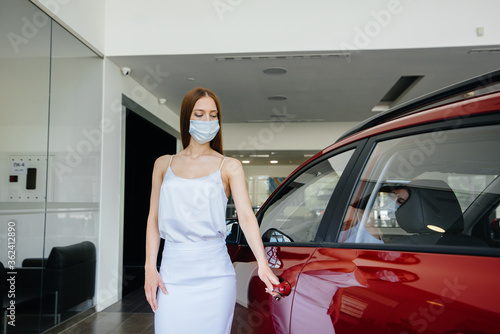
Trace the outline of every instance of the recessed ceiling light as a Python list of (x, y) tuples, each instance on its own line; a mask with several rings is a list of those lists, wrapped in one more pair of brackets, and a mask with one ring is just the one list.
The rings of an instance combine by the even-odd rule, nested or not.
[(282, 101), (287, 100), (287, 97), (285, 96), (277, 95), (275, 96), (271, 96), (267, 98), (268, 100), (273, 101)]
[(270, 160), (270, 163), (273, 164), (277, 164), (278, 162), (278, 160)]
[(263, 73), (270, 75), (282, 75), (288, 72), (287, 71), (285, 68), (277, 67), (272, 67), (263, 70)]
[(242, 163), (244, 164), (248, 164), (251, 162), (248, 160), (243, 160)]
[(186, 80), (190, 81), (195, 81), (196, 79), (192, 77), (191, 77)]

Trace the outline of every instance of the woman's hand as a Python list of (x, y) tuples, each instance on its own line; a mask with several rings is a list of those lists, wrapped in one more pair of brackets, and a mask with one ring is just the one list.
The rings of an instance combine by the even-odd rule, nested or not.
[(261, 280), (266, 286), (266, 292), (270, 294), (273, 298), (278, 297), (281, 295), (277, 292), (273, 291), (274, 288), (273, 285), (279, 285), (280, 283), (278, 278), (272, 271), (267, 264), (263, 265), (260, 265), (258, 269), (258, 273), (259, 277)]
[(145, 275), (145, 284), (144, 286), (146, 298), (151, 307), (152, 311), (155, 312), (158, 308), (156, 295), (158, 286), (164, 294), (168, 293), (159, 273), (155, 268), (152, 269), (146, 270)]
[(291, 267), (283, 271), (284, 272), (280, 275), (285, 281), (289, 282), (291, 288), (296, 287), (297, 277), (303, 267), (303, 264), (299, 264)]

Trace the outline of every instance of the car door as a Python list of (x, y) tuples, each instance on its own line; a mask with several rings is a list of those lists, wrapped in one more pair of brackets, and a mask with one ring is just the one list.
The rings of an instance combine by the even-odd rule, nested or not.
[[(361, 173), (353, 173), (347, 184), (354, 186), (343, 191), (350, 199), (344, 207), (338, 205), (330, 217), (329, 228), (324, 239), (302, 267), (295, 290), (289, 327), (291, 333), (500, 333), (498, 304), (500, 292), (495, 286), (500, 278), (500, 249), (498, 227), (500, 196), (500, 119), (497, 113), (483, 116), (449, 120), (384, 134), (370, 139), (358, 163), (362, 168)], [(410, 195), (397, 206), (389, 205), (391, 199), (398, 198), (402, 188)]]
[[(269, 264), (275, 274), (290, 285), (291, 291), (289, 295), (277, 300), (272, 299), (265, 291), (265, 287), (258, 277), (256, 260), (247, 246), (239, 246), (236, 252), (233, 245), (229, 246), (237, 277), (238, 287), (237, 302), (241, 307), (237, 307), (233, 326), (237, 332), (248, 333), (289, 333), (290, 316), (296, 287), (302, 267), (314, 253), (328, 226), (322, 224), (326, 211), (331, 210), (328, 206), (334, 193), (340, 193), (343, 186), (343, 173), (351, 170), (355, 160), (356, 145), (313, 160), (285, 181), (264, 205), (258, 214), (258, 219)], [(230, 222), (228, 229), (232, 231), (234, 222)], [(238, 237), (231, 234), (228, 238)]]

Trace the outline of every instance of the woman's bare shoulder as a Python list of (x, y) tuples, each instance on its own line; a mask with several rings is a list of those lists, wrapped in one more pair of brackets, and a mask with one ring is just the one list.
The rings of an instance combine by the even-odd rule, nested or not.
[(167, 169), (172, 156), (173, 155), (164, 155), (157, 158), (154, 165), (155, 170), (164, 172)]
[(231, 165), (242, 166), (241, 162), (237, 159), (232, 157), (226, 156), (225, 159), (225, 163), (228, 163), (226, 164)]
[(243, 172), (243, 167), (241, 163), (238, 159), (230, 157), (226, 157), (225, 162), (223, 166), (223, 169), (229, 176), (241, 173)]

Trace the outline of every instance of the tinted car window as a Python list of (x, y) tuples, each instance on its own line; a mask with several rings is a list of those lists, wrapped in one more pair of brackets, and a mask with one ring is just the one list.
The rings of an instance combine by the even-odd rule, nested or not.
[(268, 205), (261, 222), (261, 229), (264, 241), (275, 242), (307, 242), (314, 241), (320, 223), (329, 200), (354, 150), (351, 150), (332, 157), (312, 166), (301, 173), (282, 189), (281, 195), (275, 196), (274, 202)]
[(376, 144), (358, 182), (349, 206), (346, 212), (339, 236), (338, 242), (415, 244), (434, 245), (488, 247), (496, 243), (490, 242), (494, 234), (488, 232), (496, 213), (495, 209), (500, 199), (500, 127), (496, 125), (471, 128), (438, 131), (383, 141)]

